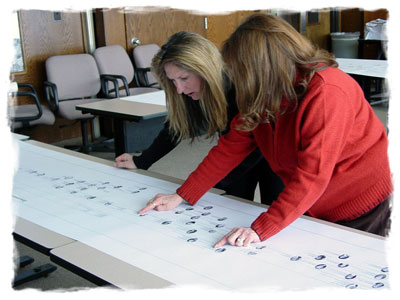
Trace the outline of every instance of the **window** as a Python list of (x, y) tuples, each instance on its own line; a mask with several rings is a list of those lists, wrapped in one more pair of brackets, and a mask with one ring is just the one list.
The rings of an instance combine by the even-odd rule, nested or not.
[(24, 58), (21, 39), (21, 36), (19, 20), (19, 15), (17, 11), (13, 11), (12, 22), (11, 26), (12, 34), (12, 39), (14, 51), (14, 55), (12, 64), (10, 72), (13, 73), (19, 72), (23, 72), (25, 68), (24, 65)]

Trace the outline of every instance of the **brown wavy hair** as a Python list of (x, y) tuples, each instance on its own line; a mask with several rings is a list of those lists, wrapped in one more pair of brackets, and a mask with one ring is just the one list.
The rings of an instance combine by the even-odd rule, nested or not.
[(261, 122), (274, 122), (279, 115), (285, 113), (281, 105), (282, 99), (286, 98), (293, 109), (297, 107), (299, 101), (306, 92), (309, 83), (315, 72), (328, 66), (337, 66), (333, 56), (325, 50), (315, 48), (311, 42), (294, 29), (289, 23), (277, 16), (265, 14), (257, 14), (251, 16), (241, 25), (235, 31), (224, 44), (222, 51), (222, 55), (226, 64), (227, 74), (235, 85), (237, 105), (243, 122), (238, 129), (251, 132)]
[[(164, 90), (166, 94), (168, 113), (167, 119), (170, 125), (170, 131), (174, 136), (177, 141), (187, 138), (194, 138), (205, 132), (209, 137), (218, 132), (224, 130), (227, 124), (227, 103), (224, 92), (223, 61), (219, 50), (213, 43), (196, 33), (182, 31), (172, 35), (155, 56), (152, 61), (152, 71)], [(166, 63), (171, 63), (195, 74), (202, 78), (202, 87), (201, 96), (198, 102), (183, 94), (178, 94), (175, 85), (166, 75), (164, 68)], [(202, 114), (195, 108), (200, 104)]]

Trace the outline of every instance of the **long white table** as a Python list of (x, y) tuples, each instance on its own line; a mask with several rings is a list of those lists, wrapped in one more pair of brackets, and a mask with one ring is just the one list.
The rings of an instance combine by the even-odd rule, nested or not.
[(253, 244), (246, 248), (227, 246), (216, 249), (212, 248), (213, 244), (235, 226), (248, 226), (266, 207), (262, 205), (208, 193), (194, 206), (183, 204), (171, 211), (163, 212), (152, 211), (138, 216), (137, 211), (157, 192), (173, 192), (178, 184), (105, 165), (79, 155), (70, 155), (67, 150), (57, 151), (33, 143), (19, 142), (20, 152), (20, 164), (14, 180), (13, 201), (17, 208), (17, 217), (75, 241), (50, 249), (50, 255), (54, 261), (75, 267), (71, 269), (87, 272), (122, 289), (194, 285), (229, 290), (261, 290), (274, 288), (290, 290), (324, 287), (371, 289), (384, 289), (389, 287), (389, 271), (385, 251), (386, 243), (383, 238), (303, 216), (277, 235), (262, 243)]
[(383, 92), (376, 93), (372, 96), (371, 89), (371, 81), (377, 81), (382, 85), (384, 81), (387, 77), (388, 61), (386, 60), (362, 59), (340, 58), (336, 58), (340, 69), (345, 72), (352, 75), (355, 77), (364, 91), (365, 97), (371, 105), (375, 105), (388, 102), (389, 100), (389, 96), (387, 92), (381, 93)]
[(382, 60), (362, 59), (340, 58), (336, 58), (340, 69), (345, 72), (349, 74), (359, 75), (364, 76), (379, 78), (387, 78), (387, 72), (388, 64), (387, 60)]

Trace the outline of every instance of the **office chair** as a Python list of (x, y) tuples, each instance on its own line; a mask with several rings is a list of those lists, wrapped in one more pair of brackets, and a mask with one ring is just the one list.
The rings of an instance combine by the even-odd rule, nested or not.
[[(156, 88), (144, 87), (129, 87), (134, 78), (135, 70), (131, 60), (123, 47), (119, 45), (112, 45), (108, 46), (100, 47), (95, 50), (93, 54), (96, 60), (101, 77), (104, 79), (102, 86), (102, 93), (108, 98), (117, 98), (126, 96), (135, 95), (158, 91)], [(115, 82), (119, 83), (116, 89), (115, 87)], [(109, 89), (111, 84), (115, 89)]]
[(82, 133), (82, 145), (76, 150), (86, 153), (91, 152), (91, 145), (89, 145), (87, 130), (87, 124), (94, 119), (95, 116), (88, 114), (84, 114), (80, 111), (76, 110), (74, 106), (93, 102), (106, 100), (97, 97), (101, 89), (101, 81), (99, 72), (95, 60), (91, 54), (71, 54), (69, 55), (63, 55), (53, 56), (47, 59), (45, 64), (47, 79), (44, 83), (45, 93), (48, 104), (52, 111), (61, 117), (70, 120), (80, 121)]
[(52, 111), (46, 106), (42, 106), (38, 98), (37, 93), (33, 85), (28, 83), (16, 83), (17, 90), (13, 91), (10, 91), (9, 94), (12, 97), (23, 97), (28, 98), (34, 101), (34, 104), (9, 105), (8, 108), (8, 112), (9, 124), (12, 132), (18, 131), (24, 128), (31, 127), (42, 124), (47, 125), (53, 125), (55, 122), (55, 117)]
[(137, 86), (148, 87), (153, 87), (161, 89), (159, 84), (151, 72), (151, 63), (153, 58), (160, 49), (160, 47), (156, 44), (148, 44), (144, 45), (140, 45), (136, 46), (133, 50), (133, 57), (136, 68), (135, 69), (136, 75), (135, 77)]

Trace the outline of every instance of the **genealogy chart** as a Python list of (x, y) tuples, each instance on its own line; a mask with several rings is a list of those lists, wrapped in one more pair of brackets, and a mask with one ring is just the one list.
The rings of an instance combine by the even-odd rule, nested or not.
[(208, 193), (194, 206), (183, 204), (170, 211), (162, 212), (152, 211), (141, 215), (137, 213), (156, 193), (174, 193), (178, 186), (175, 184), (50, 150), (19, 141), (19, 164), (15, 171), (12, 196), (16, 215), (53, 231), (77, 240), (164, 279), (177, 285), (200, 285), (220, 289), (252, 291), (265, 289), (300, 290), (318, 287), (336, 287), (342, 289), (385, 289), (389, 287), (389, 270), (385, 255), (385, 244), (383, 240), (355, 233), (301, 218), (278, 234), (264, 242), (253, 244), (247, 247), (236, 247), (228, 245), (216, 249), (212, 246), (234, 227), (249, 226), (264, 208)]

